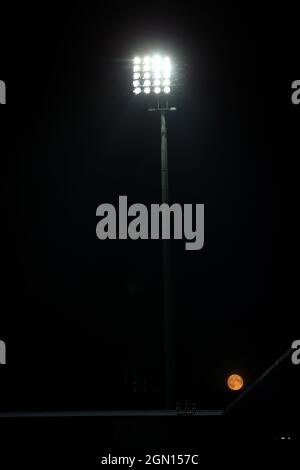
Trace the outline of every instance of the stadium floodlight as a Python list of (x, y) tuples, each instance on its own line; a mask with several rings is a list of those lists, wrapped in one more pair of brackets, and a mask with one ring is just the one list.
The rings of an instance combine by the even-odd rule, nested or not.
[[(172, 90), (172, 81), (173, 75), (172, 71), (173, 69), (171, 60), (169, 56), (162, 56), (157, 54), (152, 56), (146, 55), (141, 58), (140, 56), (136, 56), (133, 60), (133, 90), (136, 95), (140, 93), (135, 90), (140, 88), (146, 95), (155, 94), (170, 94)], [(136, 83), (142, 78), (142, 82)]]
[[(155, 56), (146, 55), (141, 59), (137, 57), (133, 59), (133, 91), (135, 95), (139, 95), (147, 97), (156, 96), (157, 107), (148, 109), (148, 111), (156, 111), (160, 113), (161, 125), (161, 200), (163, 204), (169, 204), (168, 177), (167, 127), (166, 120), (167, 112), (176, 111), (176, 107), (169, 107), (169, 95), (172, 91), (173, 83), (174, 68), (170, 57), (156, 54)], [(164, 333), (164, 351), (165, 391), (165, 405), (166, 409), (171, 409), (175, 406), (174, 399), (174, 369), (173, 365), (174, 361), (174, 337), (172, 295), (172, 281), (170, 261), (170, 244), (165, 239), (163, 245), (162, 269), (163, 271), (163, 284), (164, 288), (163, 297)]]

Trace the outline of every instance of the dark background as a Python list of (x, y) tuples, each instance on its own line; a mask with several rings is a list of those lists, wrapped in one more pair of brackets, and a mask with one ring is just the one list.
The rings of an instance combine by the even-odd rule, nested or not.
[[(160, 202), (160, 122), (157, 113), (146, 113), (152, 98), (134, 97), (131, 91), (131, 62), (133, 56), (154, 51), (167, 52), (177, 63), (178, 79), (170, 103), (179, 109), (168, 116), (170, 202), (205, 204), (205, 246), (200, 252), (185, 252), (183, 241), (172, 243), (176, 326), (176, 400), (182, 404), (195, 402), (199, 409), (223, 409), (237, 396), (226, 389), (226, 377), (233, 372), (240, 372), (248, 386), (300, 336), (296, 326), (298, 314), (298, 160), (296, 144), (300, 109), (291, 105), (291, 82), (297, 79), (297, 57), (292, 51), (298, 24), (286, 7), (258, 8), (253, 5), (220, 7), (200, 5), (144, 6), (77, 6), (31, 5), (7, 12), (7, 22), (1, 33), (0, 79), (7, 81), (7, 106), (1, 108), (1, 248), (1, 338), (7, 342), (7, 367), (1, 369), (1, 410), (163, 408), (161, 242), (149, 241), (101, 241), (96, 238), (96, 207), (103, 202), (117, 204), (119, 195), (128, 195), (129, 204), (137, 202), (148, 204)], [(248, 396), (242, 413), (256, 410), (265, 421), (275, 414), (286, 422), (296, 422), (299, 411), (299, 371), (289, 359)]]

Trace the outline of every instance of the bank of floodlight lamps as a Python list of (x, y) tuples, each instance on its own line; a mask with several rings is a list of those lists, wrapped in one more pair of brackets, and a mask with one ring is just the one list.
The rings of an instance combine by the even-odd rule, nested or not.
[[(132, 83), (133, 93), (137, 96), (142, 96), (157, 97), (157, 107), (148, 110), (160, 112), (161, 118), (161, 194), (162, 203), (169, 204), (168, 173), (167, 140), (166, 111), (176, 111), (175, 107), (169, 107), (168, 101), (169, 97), (172, 93), (174, 85), (174, 65), (168, 56), (153, 55), (155, 56), (146, 55), (142, 58), (138, 57), (133, 58)], [(171, 266), (170, 240), (162, 240), (163, 274), (163, 304), (164, 344), (165, 408), (170, 409), (175, 408), (174, 398), (175, 388), (175, 374), (174, 333), (174, 329), (172, 293)]]

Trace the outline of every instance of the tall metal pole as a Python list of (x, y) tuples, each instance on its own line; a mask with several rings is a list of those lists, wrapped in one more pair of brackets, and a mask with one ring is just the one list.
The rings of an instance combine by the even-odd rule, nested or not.
[[(164, 320), (163, 324), (164, 330), (164, 365), (165, 387), (165, 405), (167, 409), (171, 409), (175, 407), (174, 398), (175, 376), (174, 338), (174, 331), (172, 308), (172, 292), (171, 269), (171, 253), (170, 240), (162, 240), (163, 260), (163, 310)], [(169, 204), (168, 175), (167, 141), (167, 131), (165, 109), (161, 109), (161, 179), (162, 203)]]

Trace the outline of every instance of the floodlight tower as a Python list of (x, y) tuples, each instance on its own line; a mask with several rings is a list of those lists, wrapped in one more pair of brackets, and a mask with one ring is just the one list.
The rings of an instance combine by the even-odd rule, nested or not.
[[(157, 96), (157, 107), (148, 109), (151, 111), (159, 111), (161, 118), (161, 198), (163, 204), (169, 204), (168, 173), (167, 136), (166, 113), (169, 111), (176, 111), (175, 107), (169, 107), (168, 100), (172, 87), (172, 64), (170, 58), (166, 56), (155, 55), (151, 57), (148, 55), (143, 58), (135, 57), (133, 61), (133, 92), (137, 95), (143, 94), (148, 95)], [(172, 302), (171, 258), (170, 244), (170, 240), (162, 239), (162, 246), (163, 270), (163, 289), (164, 341), (164, 367), (165, 389), (165, 406), (169, 409), (175, 408), (174, 397), (175, 384), (174, 325)]]

